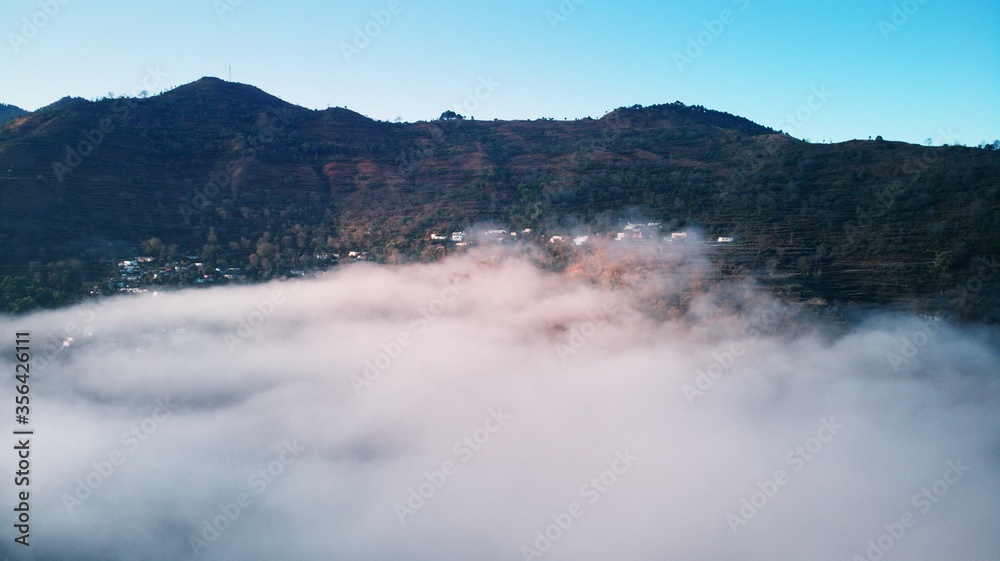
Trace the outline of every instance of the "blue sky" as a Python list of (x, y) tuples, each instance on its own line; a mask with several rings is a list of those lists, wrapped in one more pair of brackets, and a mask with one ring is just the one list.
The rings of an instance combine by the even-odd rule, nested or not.
[[(263, 0), (149, 0), (141, 2), (62, 0), (5, 0), (0, 11), (0, 63), (4, 69), (0, 101), (33, 110), (68, 94), (88, 98), (137, 91), (145, 78), (150, 94), (207, 76), (227, 77), (230, 64), (234, 81), (252, 84), (293, 103), (312, 108), (342, 105), (376, 119), (414, 121), (434, 118), (448, 108), (481, 119), (597, 117), (619, 106), (680, 101), (733, 113), (815, 142), (883, 135), (886, 139), (974, 144), (1000, 137), (1000, 3), (993, 0), (844, 0), (839, 2), (740, 0), (676, 1), (542, 0), (464, 1), (391, 0), (267, 2)], [(159, 73), (160, 81), (147, 77), (149, 68)]]

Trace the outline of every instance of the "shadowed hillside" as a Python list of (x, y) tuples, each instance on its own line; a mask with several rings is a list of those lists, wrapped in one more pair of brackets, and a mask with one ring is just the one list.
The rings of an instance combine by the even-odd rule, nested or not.
[(27, 113), (28, 112), (16, 106), (0, 103), (0, 125), (11, 121)]
[[(63, 100), (0, 126), (0, 262), (6, 278), (2, 293), (6, 310), (59, 304), (100, 282), (121, 258), (147, 252), (165, 260), (188, 254), (220, 267), (240, 267), (248, 278), (271, 278), (311, 264), (316, 253), (364, 250), (381, 260), (430, 259), (453, 249), (430, 243), (429, 233), (457, 231), (479, 222), (552, 233), (586, 223), (598, 233), (614, 231), (629, 216), (659, 221), (668, 230), (698, 228), (707, 238), (734, 237), (734, 243), (714, 250), (722, 276), (749, 273), (796, 297), (853, 302), (921, 301), (943, 307), (962, 283), (1000, 252), (1000, 151), (965, 147), (926, 147), (885, 140), (812, 145), (730, 114), (679, 104), (620, 108), (600, 118), (571, 121), (483, 121), (456, 119), (411, 123), (381, 123), (340, 107), (317, 111), (294, 106), (251, 86), (206, 78), (148, 99)], [(962, 302), (963, 314), (986, 307), (988, 318), (1000, 308), (992, 282)]]

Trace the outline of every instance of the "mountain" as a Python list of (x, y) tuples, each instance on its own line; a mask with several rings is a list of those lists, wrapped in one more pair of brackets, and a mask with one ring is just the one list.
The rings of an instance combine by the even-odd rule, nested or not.
[(0, 103), (0, 125), (11, 121), (23, 115), (27, 114), (27, 111), (15, 106)]
[[(882, 140), (813, 145), (728, 113), (678, 103), (620, 108), (598, 119), (486, 121), (459, 118), (411, 123), (381, 123), (344, 108), (309, 110), (283, 101), (252, 86), (205, 78), (147, 99), (64, 100), (0, 126), (0, 273), (8, 277), (0, 292), (6, 310), (58, 304), (116, 272), (117, 260), (145, 252), (167, 259), (189, 254), (222, 267), (240, 267), (249, 278), (270, 278), (310, 264), (317, 253), (362, 250), (381, 260), (429, 259), (447, 251), (428, 239), (430, 233), (457, 231), (480, 222), (559, 233), (585, 223), (600, 233), (620, 229), (619, 219), (642, 217), (671, 229), (698, 229), (710, 240), (723, 236), (736, 240), (714, 252), (723, 275), (746, 271), (796, 297), (845, 302), (919, 302), (932, 307), (955, 308), (955, 296), (1000, 250), (1000, 151), (956, 146), (929, 147)], [(984, 309), (995, 319), (1000, 298), (993, 282), (964, 297), (961, 313)]]

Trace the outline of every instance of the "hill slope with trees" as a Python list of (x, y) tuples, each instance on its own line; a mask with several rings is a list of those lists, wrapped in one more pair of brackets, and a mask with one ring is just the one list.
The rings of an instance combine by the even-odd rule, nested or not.
[[(252, 86), (206, 78), (153, 97), (86, 100), (68, 98), (40, 110), (17, 116), (0, 127), (0, 271), (5, 277), (0, 293), (4, 310), (59, 305), (90, 291), (126, 256), (151, 252), (163, 260), (189, 254), (221, 267), (240, 267), (249, 278), (268, 279), (311, 264), (316, 254), (363, 250), (386, 262), (434, 258), (443, 252), (428, 239), (431, 232), (452, 232), (481, 222), (551, 233), (585, 225), (598, 232), (613, 231), (622, 219), (636, 217), (661, 222), (667, 230), (698, 228), (709, 239), (733, 236), (735, 244), (717, 252), (720, 271), (747, 271), (761, 278), (780, 278), (800, 296), (847, 302), (925, 302), (947, 308), (963, 285), (1000, 251), (1000, 150), (954, 146), (929, 147), (882, 140), (813, 145), (730, 114), (678, 103), (620, 108), (598, 119), (494, 121), (452, 118), (412, 123), (379, 122), (342, 108), (311, 110), (289, 104)], [(982, 317), (996, 319), (998, 292), (991, 282), (963, 301), (962, 310), (986, 309)]]

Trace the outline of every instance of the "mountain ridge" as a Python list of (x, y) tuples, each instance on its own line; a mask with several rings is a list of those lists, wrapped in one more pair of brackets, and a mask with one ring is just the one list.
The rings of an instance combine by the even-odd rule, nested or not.
[(937, 298), (974, 269), (974, 257), (1000, 254), (994, 231), (1000, 230), (1000, 151), (960, 147), (929, 147), (882, 140), (813, 145), (732, 114), (679, 103), (621, 107), (597, 119), (492, 121), (460, 119), (391, 123), (371, 119), (345, 108), (307, 109), (284, 101), (253, 86), (203, 78), (152, 97), (63, 102), (0, 125), (0, 272), (66, 295), (102, 280), (100, 270), (158, 239), (165, 252), (207, 254), (222, 265), (243, 267), (252, 278), (271, 278), (308, 265), (313, 254), (361, 249), (382, 260), (431, 259), (454, 249), (430, 243), (429, 233), (457, 231), (480, 221), (550, 232), (585, 224), (597, 231), (613, 231), (616, 220), (632, 213), (663, 223), (666, 228), (698, 227), (711, 236), (735, 236), (741, 248), (719, 265), (787, 275), (800, 295), (847, 301), (890, 301)]

